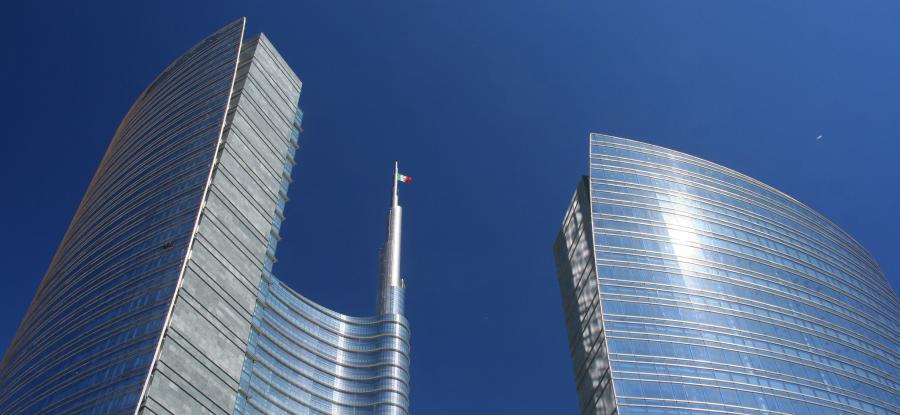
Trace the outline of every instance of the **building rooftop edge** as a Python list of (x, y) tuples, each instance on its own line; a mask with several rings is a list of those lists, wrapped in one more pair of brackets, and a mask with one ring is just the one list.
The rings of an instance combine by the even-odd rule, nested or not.
[(808, 205), (773, 186), (737, 170), (715, 162), (687, 153), (667, 147), (656, 144), (630, 138), (622, 137), (604, 133), (592, 132), (589, 133), (590, 141), (593, 141), (595, 136), (606, 137), (632, 142), (646, 146), (650, 146), (693, 160), (708, 164), (724, 170), (776, 194), (803, 207), (812, 214), (831, 225), (862, 250), (879, 271), (884, 275), (877, 261), (868, 249), (845, 230), (822, 214)]

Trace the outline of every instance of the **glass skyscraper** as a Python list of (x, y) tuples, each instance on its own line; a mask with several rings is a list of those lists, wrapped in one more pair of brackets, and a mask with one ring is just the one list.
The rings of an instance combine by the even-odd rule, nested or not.
[(263, 34), (244, 39), (245, 19), (239, 19), (199, 42), (163, 71), (138, 98), (121, 123), (0, 366), (0, 412), (4, 414), (408, 414), (409, 327), (403, 315), (403, 281), (399, 277), (400, 208), (394, 191), (376, 316), (363, 318), (346, 316), (324, 308), (297, 294), (272, 275), (302, 119), (299, 104), (301, 81)]
[(824, 217), (784, 193), (733, 170), (673, 150), (608, 135), (590, 135), (590, 175), (580, 181), (554, 246), (559, 282), (582, 414), (884, 414), (900, 414), (900, 344), (897, 297), (876, 263), (860, 244)]

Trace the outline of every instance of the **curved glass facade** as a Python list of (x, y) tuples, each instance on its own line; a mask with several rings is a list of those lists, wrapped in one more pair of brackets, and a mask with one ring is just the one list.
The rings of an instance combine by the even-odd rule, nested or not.
[(260, 304), (255, 315), (241, 385), (242, 395), (238, 399), (236, 414), (351, 414), (408, 415), (409, 399), (409, 329), (405, 318), (400, 314), (388, 314), (377, 317), (360, 318), (341, 315), (312, 302), (293, 291), (276, 279), (270, 277), (261, 290)]
[(69, 414), (134, 413), (155, 351), (189, 243), (225, 117), (243, 28), (242, 20), (221, 29), (189, 50), (170, 66), (142, 93), (120, 124), (23, 321), (0, 367), (0, 413), (8, 415), (38, 413)]
[[(659, 414), (892, 414), (900, 412), (898, 300), (881, 270), (861, 246), (831, 222), (791, 197), (740, 173), (676, 151), (621, 138), (595, 134), (591, 136), (589, 192), (590, 220), (583, 221), (590, 231), (600, 313), (598, 317), (611, 379), (611, 405), (602, 412), (587, 409), (582, 413)], [(560, 271), (561, 284), (571, 274)], [(567, 320), (580, 319), (567, 310)]]
[[(382, 282), (378, 295), (378, 315), (371, 317), (351, 317), (336, 312), (312, 302), (294, 291), (272, 275), (279, 238), (269, 238), (263, 270), (249, 334), (234, 413), (240, 415), (296, 414), (301, 415), (409, 415), (409, 348), (410, 330), (404, 314), (405, 287), (391, 285), (387, 251), (399, 249), (400, 211), (395, 199), (390, 214), (387, 243), (382, 251)], [(286, 173), (277, 204), (280, 216), (287, 199), (286, 192), (293, 163), (294, 146), (284, 165)], [(298, 110), (291, 137), (296, 138), (301, 126), (303, 113)], [(274, 220), (271, 235), (277, 235), (282, 221)], [(396, 230), (389, 225), (397, 220)], [(398, 238), (390, 237), (396, 232)]]
[(313, 303), (283, 285), (271, 275), (303, 118), (298, 104), (302, 82), (263, 34), (244, 40), (245, 19), (240, 19), (211, 35), (176, 60), (140, 95), (120, 126), (0, 367), (0, 412), (4, 414), (103, 414), (218, 413), (407, 415), (409, 404), (409, 329), (403, 314), (404, 289), (399, 274), (400, 209), (395, 188), (384, 261), (393, 274), (384, 274), (376, 317), (358, 318), (341, 315)]

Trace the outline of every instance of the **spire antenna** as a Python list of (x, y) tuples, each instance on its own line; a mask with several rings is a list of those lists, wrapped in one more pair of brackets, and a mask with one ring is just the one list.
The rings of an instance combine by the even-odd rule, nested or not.
[(402, 314), (403, 306), (403, 288), (404, 284), (400, 276), (402, 217), (402, 208), (399, 204), (398, 191), (398, 184), (402, 181), (406, 183), (411, 182), (411, 178), (399, 173), (398, 161), (395, 161), (394, 168), (391, 205), (389, 210), (387, 232), (387, 238), (381, 252), (381, 265), (380, 286), (378, 296), (378, 314)]

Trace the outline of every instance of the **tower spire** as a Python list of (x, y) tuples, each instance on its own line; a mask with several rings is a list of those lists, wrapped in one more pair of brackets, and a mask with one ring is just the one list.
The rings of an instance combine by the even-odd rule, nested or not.
[(395, 161), (393, 186), (392, 201), (391, 208), (398, 207), (398, 185), (399, 179), (398, 181), (399, 174), (398, 161)]
[(381, 253), (382, 258), (380, 282), (378, 297), (378, 313), (383, 314), (403, 314), (403, 282), (400, 276), (400, 264), (402, 217), (402, 208), (399, 204), (398, 191), (398, 183), (401, 177), (406, 177), (400, 175), (397, 161), (395, 161), (393, 176), (391, 205), (388, 218), (387, 238)]

